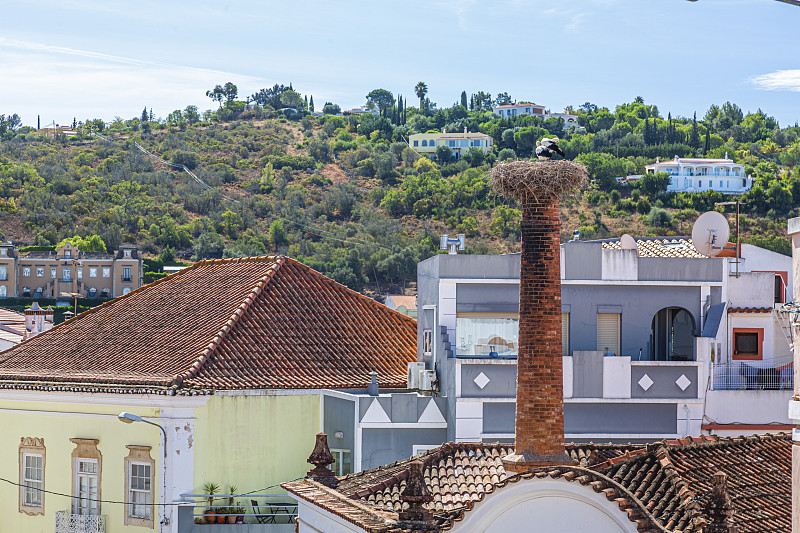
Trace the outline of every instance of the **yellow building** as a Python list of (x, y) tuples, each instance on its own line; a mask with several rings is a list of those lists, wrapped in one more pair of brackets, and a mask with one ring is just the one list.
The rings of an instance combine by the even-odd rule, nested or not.
[(142, 285), (143, 275), (143, 262), (135, 246), (121, 246), (116, 253), (94, 252), (82, 252), (68, 242), (54, 252), (44, 251), (33, 251), (22, 253), (11, 244), (0, 244), (0, 298), (11, 297), (40, 298), (58, 298), (63, 293), (79, 293), (81, 297), (96, 298), (110, 298), (126, 294)]
[[(105, 532), (153, 530), (190, 532), (195, 514), (202, 515), (204, 509), (193, 507), (206, 482), (238, 486), (237, 493), (280, 494), (278, 483), (302, 477), (308, 468), (303, 451), (322, 426), (321, 389), (363, 390), (370, 381), (370, 372), (377, 369), (381, 387), (404, 388), (407, 363), (416, 359), (416, 323), (284, 256), (202, 262), (87, 312), (4, 352), (0, 358), (0, 453), (0, 477), (13, 483), (0, 484), (0, 532)], [(122, 424), (117, 415), (124, 415), (132, 424)]]

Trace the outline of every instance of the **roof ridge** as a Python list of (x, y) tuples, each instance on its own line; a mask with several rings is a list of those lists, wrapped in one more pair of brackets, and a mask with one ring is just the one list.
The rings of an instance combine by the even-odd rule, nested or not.
[(285, 262), (287, 256), (280, 255), (276, 256), (263, 256), (248, 258), (221, 259), (198, 262), (192, 267), (220, 264), (263, 261), (271, 259), (273, 263), (266, 274), (259, 280), (242, 302), (235, 310), (187, 370), (174, 376), (169, 386), (174, 389), (180, 387), (184, 381), (197, 376), (200, 371), (241, 317), (245, 314), (252, 304), (275, 274)]
[[(698, 495), (692, 490), (673, 462), (670, 453), (670, 448), (682, 448), (686, 444), (672, 445), (664, 441), (658, 443), (652, 452), (655, 458), (669, 480), (675, 485), (676, 495), (681, 501), (681, 505), (692, 512), (691, 520), (693, 520), (698, 516), (702, 516), (702, 510), (697, 503), (698, 499)], [(699, 444), (693, 442), (692, 445)]]

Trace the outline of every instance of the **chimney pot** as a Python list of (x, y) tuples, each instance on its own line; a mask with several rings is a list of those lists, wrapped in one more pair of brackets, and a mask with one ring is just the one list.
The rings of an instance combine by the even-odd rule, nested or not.
[(372, 396), (379, 396), (379, 385), (377, 381), (377, 372), (373, 370), (369, 374), (371, 378), (371, 382), (367, 385), (367, 393)]
[(306, 475), (320, 483), (329, 487), (334, 488), (338, 485), (339, 481), (334, 472), (327, 466), (335, 462), (327, 443), (327, 435), (321, 432), (316, 435), (316, 441), (315, 446), (307, 461), (316, 467), (309, 471)]

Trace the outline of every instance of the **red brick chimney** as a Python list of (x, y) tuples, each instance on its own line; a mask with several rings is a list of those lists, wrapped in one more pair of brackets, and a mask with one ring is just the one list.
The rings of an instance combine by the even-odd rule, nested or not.
[(516, 198), (520, 204), (522, 212), (521, 232), (522, 242), (520, 281), (519, 346), (517, 362), (516, 427), (515, 453), (502, 459), (505, 469), (510, 472), (521, 472), (540, 466), (571, 463), (564, 448), (563, 376), (561, 340), (560, 233), (559, 196), (581, 184), (586, 178), (586, 168), (570, 161), (519, 161), (500, 165), (492, 171), (493, 186), (502, 194)]

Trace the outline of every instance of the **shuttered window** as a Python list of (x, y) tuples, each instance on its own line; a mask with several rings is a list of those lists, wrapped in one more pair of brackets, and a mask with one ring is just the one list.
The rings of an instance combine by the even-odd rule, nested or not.
[(620, 355), (620, 314), (616, 313), (597, 313), (597, 350), (611, 353), (616, 355)]
[(570, 356), (569, 337), (569, 313), (561, 313), (562, 330), (561, 334), (562, 346), (562, 356)]

